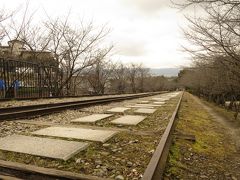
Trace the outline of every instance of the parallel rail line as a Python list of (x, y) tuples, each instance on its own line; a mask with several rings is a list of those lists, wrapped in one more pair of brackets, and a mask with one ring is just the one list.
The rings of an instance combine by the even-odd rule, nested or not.
[[(66, 180), (70, 179), (93, 180), (104, 180), (103, 178), (99, 178), (94, 176), (85, 175), (64, 171), (46, 168), (23, 164), (19, 163), (0, 160), (0, 180), (2, 176), (4, 180), (5, 179), (17, 178), (26, 179), (37, 179), (35, 180), (42, 179), (46, 180), (57, 179), (62, 179)], [(170, 147), (172, 142), (173, 134), (176, 124), (176, 120), (184, 92), (183, 92), (173, 113), (169, 122), (153, 155), (143, 175), (142, 180), (161, 180), (163, 175), (168, 155)], [(108, 102), (113, 101), (110, 97), (98, 103), (104, 103)], [(128, 97), (130, 99), (147, 96), (145, 93), (145, 95), (141, 95)], [(127, 98), (121, 97), (114, 100), (117, 101), (124, 100)], [(97, 103), (93, 100), (89, 100), (92, 104)], [(78, 106), (85, 105), (83, 101)], [(77, 104), (74, 104), (72, 108), (76, 108)], [(157, 94), (156, 93), (152, 94), (147, 94), (149, 96)], [(52, 107), (48, 107), (47, 109)], [(60, 108), (61, 111), (61, 105)], [(21, 113), (21, 111), (18, 112)], [(65, 109), (67, 108), (62, 108)]]
[(162, 179), (169, 152), (173, 137), (173, 133), (176, 125), (176, 120), (184, 92), (183, 92), (174, 111), (168, 124), (166, 129), (165, 129), (164, 133), (161, 138), (160, 142), (157, 147), (147, 167), (143, 176), (142, 180), (160, 180)]
[(95, 99), (87, 100), (74, 101), (70, 102), (65, 102), (49, 104), (42, 104), (34, 105), (22, 106), (14, 107), (0, 108), (0, 121), (3, 120), (11, 120), (16, 119), (27, 118), (49, 114), (62, 111), (68, 109), (77, 109), (85, 107), (94, 105), (107, 103), (120, 101), (127, 100), (144, 97), (151, 96), (162, 93), (160, 92), (152, 92), (150, 93), (143, 93), (131, 95), (124, 96), (108, 97)]

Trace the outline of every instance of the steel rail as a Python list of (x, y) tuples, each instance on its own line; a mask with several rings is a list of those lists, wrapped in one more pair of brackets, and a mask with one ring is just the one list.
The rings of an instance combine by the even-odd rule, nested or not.
[[(70, 180), (71, 179), (94, 180), (108, 180), (106, 179), (93, 176), (89, 175), (86, 175), (59, 170), (48, 168), (39, 167), (31, 165), (21, 164), (23, 163), (12, 162), (0, 160), (0, 178), (7, 179), (36, 179), (36, 180), (41, 179), (47, 180), (58, 179)], [(171, 136), (175, 127), (175, 121), (181, 102), (183, 96), (183, 92), (173, 113), (169, 123), (152, 158), (151, 159), (149, 164), (143, 176), (142, 180), (152, 180), (161, 179), (164, 169), (167, 158), (168, 152), (171, 144), (172, 138)], [(126, 97), (121, 97), (122, 101), (126, 99)], [(107, 98), (105, 102), (109, 102), (110, 98)], [(92, 99), (90, 103), (95, 103)], [(83, 104), (88, 102), (84, 102)], [(49, 108), (45, 108), (45, 110)], [(130, 98), (132, 97), (127, 97)]]
[(34, 180), (57, 180), (55, 179), (64, 180), (108, 180), (110, 179), (96, 177), (96, 176), (87, 175), (76, 173), (48, 168), (40, 167), (32, 165), (29, 165), (21, 163), (0, 160), (0, 179), (6, 179), (13, 180), (17, 179)]
[[(73, 96), (60, 96), (44, 97), (30, 97), (26, 98), (28, 97), (24, 98), (0, 98), (0, 102), (2, 102), (14, 100), (18, 101), (31, 100), (46, 99), (56, 99), (71, 98), (75, 98), (88, 97), (92, 97), (96, 96), (95, 97), (107, 96), (118, 95), (122, 95), (118, 93), (107, 93), (105, 94), (85, 94)], [(135, 94), (133, 93), (126, 93), (129, 94)]]
[(110, 97), (96, 99), (86, 100), (68, 102), (49, 104), (43, 104), (24, 106), (14, 107), (0, 108), (0, 120), (9, 120), (25, 118), (49, 114), (62, 111), (68, 109), (77, 109), (90, 106), (93, 105), (107, 103), (120, 101), (150, 96), (162, 93), (160, 92), (154, 92), (150, 93), (143, 93), (131, 95), (124, 96)]
[(160, 142), (157, 147), (147, 167), (142, 178), (142, 180), (161, 180), (163, 175), (167, 160), (168, 155), (170, 148), (172, 142), (173, 134), (176, 124), (176, 119), (178, 112), (182, 99), (184, 92), (183, 92), (174, 111), (166, 128), (163, 135), (162, 136)]

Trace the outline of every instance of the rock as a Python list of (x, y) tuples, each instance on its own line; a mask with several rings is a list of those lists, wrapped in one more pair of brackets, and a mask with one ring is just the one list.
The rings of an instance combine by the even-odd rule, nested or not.
[(121, 175), (119, 175), (114, 178), (117, 180), (124, 180), (124, 177)]
[(106, 174), (105, 173), (103, 170), (99, 169), (94, 169), (94, 175), (101, 177), (102, 177)]
[(116, 149), (120, 152), (122, 151), (122, 148), (120, 148)]
[(81, 162), (81, 158), (77, 159), (75, 162), (78, 164), (82, 163)]
[(109, 171), (113, 171), (115, 169), (111, 166), (107, 166), (107, 170)]
[(127, 163), (127, 167), (132, 167), (133, 165), (133, 163), (129, 161)]
[(117, 152), (119, 150), (115, 149), (112, 149), (112, 152)]
[(203, 179), (208, 179), (208, 176), (204, 175), (200, 175), (200, 178)]
[(124, 163), (127, 161), (125, 159), (121, 159), (121, 162)]
[(131, 131), (133, 131), (133, 128), (131, 127), (127, 128)]
[(96, 160), (95, 163), (97, 165), (102, 165), (102, 161), (100, 160)]
[(107, 156), (111, 153), (107, 152), (100, 152), (100, 154), (104, 156)]
[(132, 172), (135, 173), (138, 171), (136, 169), (132, 169)]
[(153, 149), (147, 152), (150, 154), (152, 154), (156, 151)]
[(109, 147), (111, 145), (106, 143), (101, 146), (105, 147)]
[(108, 171), (108, 167), (106, 166), (102, 166), (101, 169), (106, 173)]
[(137, 143), (140, 142), (136, 139), (137, 140), (133, 140), (129, 141), (129, 144)]

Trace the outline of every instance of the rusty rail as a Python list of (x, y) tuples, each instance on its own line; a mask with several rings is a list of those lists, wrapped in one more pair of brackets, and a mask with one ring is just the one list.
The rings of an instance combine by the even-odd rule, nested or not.
[(96, 99), (86, 100), (68, 102), (49, 104), (43, 104), (24, 106), (14, 107), (0, 108), (0, 121), (3, 120), (11, 120), (15, 119), (28, 118), (36, 116), (40, 116), (53, 113), (59, 112), (68, 109), (77, 109), (94, 105), (108, 103), (132, 99), (139, 98), (156, 95), (156, 94), (160, 94), (163, 92), (153, 92), (149, 93), (142, 93), (130, 95), (122, 96), (108, 97)]
[(173, 134), (176, 124), (176, 119), (178, 112), (182, 99), (184, 92), (183, 92), (175, 109), (170, 120), (158, 145), (147, 167), (143, 176), (142, 180), (158, 180), (162, 179), (168, 155), (170, 148), (172, 142)]

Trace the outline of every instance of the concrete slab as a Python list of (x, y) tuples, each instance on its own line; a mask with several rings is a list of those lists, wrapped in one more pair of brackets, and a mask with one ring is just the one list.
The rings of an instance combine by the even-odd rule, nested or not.
[(118, 113), (124, 113), (125, 111), (130, 109), (131, 108), (121, 107), (118, 107), (114, 108), (107, 110), (107, 112)]
[(152, 98), (152, 100), (157, 101), (166, 101), (170, 99), (168, 98)]
[(142, 107), (146, 108), (150, 108), (151, 109), (155, 107), (151, 106), (145, 106), (133, 105), (129, 105), (125, 107), (134, 108), (144, 108)]
[(157, 104), (158, 104), (162, 105), (166, 103), (164, 102), (157, 101), (152, 103)]
[(79, 128), (61, 127), (48, 127), (34, 132), (31, 134), (39, 135), (50, 136), (68, 138), (79, 139), (93, 141), (105, 142), (112, 137), (117, 133), (117, 131), (99, 130), (89, 129), (83, 128)]
[(110, 122), (114, 124), (129, 125), (136, 125), (142, 121), (146, 118), (146, 116), (142, 116), (130, 115), (127, 115), (123, 116), (112, 121)]
[(149, 101), (145, 100), (147, 101), (141, 101), (138, 103), (143, 103), (143, 104), (151, 102)]
[(152, 114), (157, 110), (155, 109), (144, 108), (140, 108), (135, 111), (133, 112), (137, 113), (148, 114)]
[(156, 104), (135, 104), (135, 105), (143, 107), (160, 107), (162, 105)]
[(27, 154), (34, 155), (51, 158), (65, 160), (67, 160), (82, 150), (86, 149), (89, 144), (87, 143), (81, 142), (77, 142), (62, 140), (53, 139), (36, 137), (27, 136), (19, 135), (13, 135), (11, 136), (5, 137), (0, 139), (0, 149), (2, 150)]
[(106, 118), (113, 116), (113, 114), (91, 114), (93, 115), (86, 116), (76, 119), (75, 119), (70, 122), (78, 123), (85, 122), (90, 123), (105, 119)]

